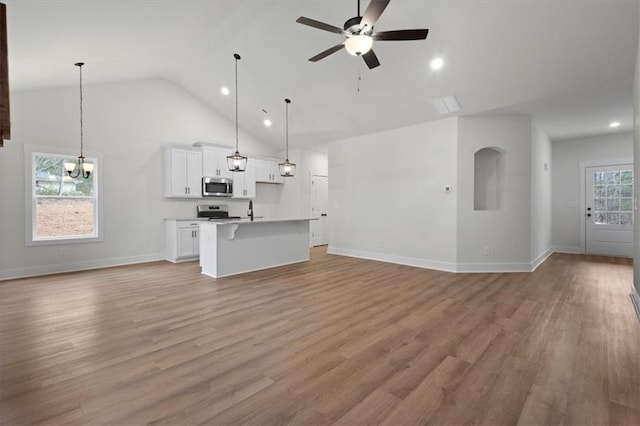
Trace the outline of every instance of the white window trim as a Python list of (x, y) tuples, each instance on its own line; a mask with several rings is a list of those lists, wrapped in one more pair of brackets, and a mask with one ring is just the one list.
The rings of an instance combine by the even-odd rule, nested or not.
[(96, 159), (97, 164), (94, 170), (94, 189), (97, 190), (95, 217), (96, 232), (95, 236), (67, 237), (59, 237), (52, 239), (42, 239), (34, 240), (34, 202), (35, 198), (33, 193), (35, 184), (34, 182), (35, 176), (33, 172), (33, 154), (54, 155), (76, 159), (78, 155), (77, 149), (71, 148), (36, 145), (24, 144), (24, 169), (25, 177), (24, 181), (25, 209), (25, 245), (30, 246), (41, 246), (82, 243), (95, 242), (101, 242), (104, 240), (103, 231), (103, 194), (101, 178), (103, 163), (103, 155), (101, 152), (87, 151), (83, 154), (89, 159)]

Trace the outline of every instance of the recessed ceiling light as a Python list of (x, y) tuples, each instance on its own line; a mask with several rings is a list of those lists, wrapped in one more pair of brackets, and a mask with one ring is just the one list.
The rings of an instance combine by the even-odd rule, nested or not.
[(228, 87), (223, 86), (222, 88), (221, 86), (221, 90), (220, 88), (222, 94), (226, 96), (230, 94), (230, 91)]
[(439, 70), (443, 67), (444, 63), (443, 59), (439, 57), (438, 58), (434, 58), (430, 63), (432, 70)]
[(265, 118), (263, 122), (266, 127), (270, 127), (272, 125), (272, 121), (271, 120), (267, 118), (266, 120)]
[(620, 126), (622, 124), (618, 121), (613, 121), (615, 122), (611, 122), (609, 125), (610, 128), (616, 128)]

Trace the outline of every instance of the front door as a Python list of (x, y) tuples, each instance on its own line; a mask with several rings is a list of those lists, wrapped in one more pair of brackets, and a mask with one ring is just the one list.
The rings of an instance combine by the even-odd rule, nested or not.
[(628, 164), (592, 167), (585, 167), (585, 199), (586, 203), (585, 207), (586, 225), (585, 230), (586, 252), (592, 254), (633, 257), (633, 164)]
[(318, 219), (310, 222), (312, 245), (315, 246), (328, 244), (328, 216), (327, 212), (328, 208), (328, 178), (325, 176), (317, 176), (313, 175), (311, 182), (311, 216)]

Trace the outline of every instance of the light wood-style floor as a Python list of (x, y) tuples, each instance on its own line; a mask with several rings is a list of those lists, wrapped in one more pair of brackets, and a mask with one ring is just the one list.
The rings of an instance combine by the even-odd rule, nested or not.
[(196, 262), (177, 265), (161, 262), (0, 283), (0, 425), (45, 424), (211, 424), (406, 425), (411, 424), (640, 425), (640, 327), (628, 295), (633, 277), (629, 260), (556, 253), (533, 274), (453, 274), (325, 254), (324, 248), (313, 249), (311, 262), (217, 280), (200, 275)]

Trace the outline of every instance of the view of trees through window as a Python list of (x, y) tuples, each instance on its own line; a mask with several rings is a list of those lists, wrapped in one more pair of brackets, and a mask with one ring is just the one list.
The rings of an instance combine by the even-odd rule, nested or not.
[(33, 158), (34, 164), (34, 212), (35, 230), (34, 239), (42, 239), (78, 237), (93, 237), (96, 233), (95, 213), (96, 209), (94, 178), (93, 174), (87, 179), (80, 177), (75, 179), (68, 176), (63, 163), (76, 160), (53, 155), (35, 154)]

